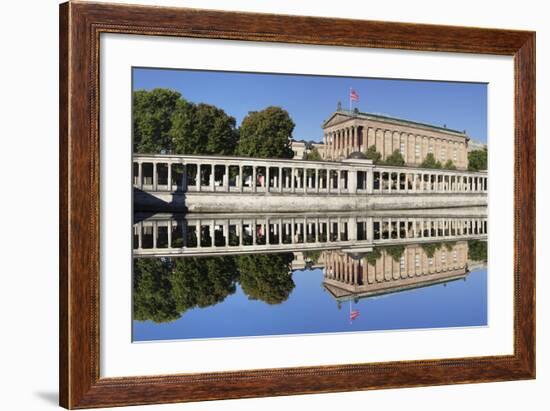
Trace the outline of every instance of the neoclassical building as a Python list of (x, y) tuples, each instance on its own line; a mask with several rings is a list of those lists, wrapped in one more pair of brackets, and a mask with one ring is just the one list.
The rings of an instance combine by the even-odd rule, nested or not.
[(467, 155), (469, 138), (466, 133), (448, 128), (376, 114), (360, 112), (356, 109), (352, 111), (344, 110), (340, 106), (323, 124), (323, 140), (325, 148), (322, 152), (324, 160), (340, 160), (347, 157), (353, 152), (366, 152), (369, 146), (374, 145), (384, 160), (396, 150), (400, 151), (407, 166), (419, 166), (429, 153), (433, 153), (435, 159), (444, 164), (450, 159), (459, 170), (465, 170), (468, 166), (468, 159)]

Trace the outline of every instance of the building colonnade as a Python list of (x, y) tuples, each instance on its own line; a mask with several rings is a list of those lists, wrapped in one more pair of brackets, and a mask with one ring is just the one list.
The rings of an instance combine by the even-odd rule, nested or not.
[(346, 160), (337, 162), (269, 159), (254, 159), (223, 157), (210, 158), (205, 156), (153, 156), (135, 155), (133, 165), (133, 183), (135, 188), (146, 191), (191, 192), (288, 193), (328, 193), (332, 194), (355, 193), (398, 193), (421, 192), (440, 193), (463, 192), (485, 193), (488, 189), (488, 180), (487, 173), (437, 169), (423, 169), (406, 167), (376, 166), (367, 160)]

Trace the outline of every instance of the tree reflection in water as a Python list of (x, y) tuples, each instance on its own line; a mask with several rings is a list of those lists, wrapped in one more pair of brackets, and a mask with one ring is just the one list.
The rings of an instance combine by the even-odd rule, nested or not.
[(150, 320), (158, 323), (174, 321), (189, 309), (207, 307), (221, 302), (236, 291), (236, 283), (239, 282), (245, 294), (251, 299), (264, 301), (269, 304), (279, 304), (287, 299), (294, 287), (291, 269), (292, 253), (280, 254), (209, 257), (161, 258), (152, 259), (144, 258), (134, 258), (133, 303), (134, 319), (140, 321)]
[[(288, 299), (295, 286), (292, 276), (293, 252), (274, 254), (255, 254), (213, 257), (139, 258), (134, 259), (133, 303), (135, 320), (140, 321), (148, 320), (159, 323), (177, 320), (182, 314), (191, 309), (209, 307), (217, 304), (236, 291), (236, 286), (239, 282), (242, 290), (249, 299), (262, 301), (271, 305), (280, 304)], [(371, 267), (385, 254), (392, 257), (394, 261), (399, 262), (406, 248), (402, 245), (377, 247), (363, 256)], [(468, 244), (468, 260), (487, 262), (487, 241), (470, 240)], [(450, 251), (457, 242), (438, 242), (420, 245), (428, 258), (433, 257), (436, 251), (444, 247)], [(318, 261), (321, 255), (321, 251), (306, 251), (304, 255), (306, 269), (311, 269)]]

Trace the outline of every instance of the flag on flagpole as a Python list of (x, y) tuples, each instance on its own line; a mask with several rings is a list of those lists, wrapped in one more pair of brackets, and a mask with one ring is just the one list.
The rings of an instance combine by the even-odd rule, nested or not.
[(359, 101), (359, 95), (355, 90), (351, 89), (350, 90), (350, 100), (353, 101)]
[(351, 311), (350, 315), (350, 319), (351, 321), (355, 320), (359, 315), (361, 313), (357, 310), (353, 310), (354, 311)]

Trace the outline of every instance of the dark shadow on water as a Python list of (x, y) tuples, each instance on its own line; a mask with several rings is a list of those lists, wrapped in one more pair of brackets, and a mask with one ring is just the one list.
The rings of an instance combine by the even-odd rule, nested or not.
[(59, 396), (57, 391), (40, 391), (34, 393), (36, 397), (37, 397), (43, 400), (43, 401), (53, 405), (58, 405), (59, 403)]
[(175, 192), (173, 194), (178, 196), (178, 201), (175, 200), (175, 195), (170, 203), (157, 198), (149, 193), (140, 189), (133, 187), (133, 193), (134, 223), (137, 223), (160, 212), (187, 213), (187, 208), (185, 205), (185, 192)]

